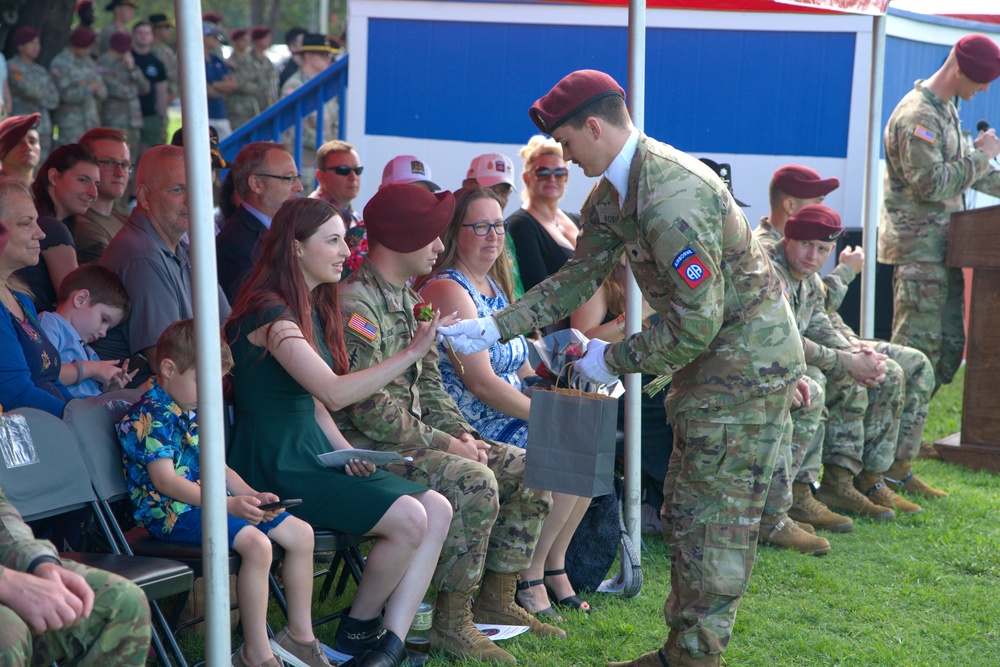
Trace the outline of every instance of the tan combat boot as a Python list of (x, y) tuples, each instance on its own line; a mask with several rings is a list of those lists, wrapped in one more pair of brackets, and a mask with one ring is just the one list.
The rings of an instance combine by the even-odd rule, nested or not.
[(832, 510), (842, 511), (881, 520), (891, 520), (895, 518), (895, 513), (891, 507), (882, 506), (874, 503), (854, 487), (854, 479), (851, 471), (841, 466), (831, 465), (825, 465), (821, 485), (815, 497), (819, 501)]
[(480, 588), (479, 593), (473, 606), (473, 618), (476, 623), (528, 626), (530, 631), (538, 637), (553, 637), (564, 639), (568, 636), (565, 631), (555, 626), (543, 623), (535, 616), (517, 604), (515, 597), (518, 578), (517, 573), (502, 573), (486, 569)]
[(922, 512), (922, 507), (906, 500), (894, 492), (885, 482), (881, 473), (863, 471), (854, 479), (854, 485), (857, 490), (863, 493), (875, 503), (884, 506), (906, 513), (917, 513)]
[(853, 522), (851, 518), (833, 512), (814, 497), (809, 484), (797, 482), (793, 484), (793, 503), (787, 514), (802, 527), (803, 522), (807, 522), (816, 528), (832, 532), (843, 533), (850, 532), (853, 528)]
[(719, 667), (721, 659), (719, 654), (706, 655), (700, 658), (695, 658), (689, 653), (677, 645), (676, 641), (679, 633), (676, 629), (672, 629), (663, 648), (645, 654), (629, 661), (608, 663), (606, 667)]
[(896, 492), (903, 491), (930, 499), (947, 497), (949, 493), (932, 488), (916, 476), (910, 465), (910, 459), (898, 459), (893, 464), (883, 475), (885, 482)]
[(460, 660), (467, 656), (484, 662), (517, 664), (516, 658), (498, 646), (477, 629), (472, 621), (471, 600), (475, 588), (467, 591), (439, 592), (437, 596), (430, 635), (430, 650), (439, 651)]
[(831, 548), (829, 542), (824, 538), (806, 532), (800, 529), (795, 521), (786, 517), (779, 519), (775, 517), (764, 515), (761, 520), (760, 527), (760, 542), (781, 548), (793, 549), (801, 553), (818, 556), (828, 553)]

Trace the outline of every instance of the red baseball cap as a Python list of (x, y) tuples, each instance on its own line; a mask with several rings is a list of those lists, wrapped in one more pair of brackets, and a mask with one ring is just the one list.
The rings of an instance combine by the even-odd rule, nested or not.
[(409, 253), (424, 247), (439, 237), (447, 227), (455, 208), (455, 198), (451, 191), (433, 193), (419, 186), (408, 184), (394, 184), (380, 188), (364, 208), (363, 215), (368, 238), (391, 250), (402, 253)]
[(567, 121), (588, 104), (609, 96), (616, 95), (625, 98), (625, 92), (617, 82), (608, 74), (595, 70), (578, 70), (568, 75), (558, 82), (548, 93), (533, 104), (529, 111), (529, 115), (534, 124), (543, 132), (549, 134)]
[(986, 35), (976, 33), (963, 36), (955, 45), (954, 49), (959, 67), (968, 78), (977, 83), (987, 84), (1000, 77), (1000, 47)]
[(781, 191), (793, 197), (808, 199), (827, 195), (839, 187), (840, 183), (836, 177), (822, 179), (819, 173), (809, 167), (796, 164), (791, 164), (782, 167), (775, 171), (772, 178), (773, 184)]
[(792, 240), (807, 241), (833, 241), (842, 235), (845, 230), (837, 213), (828, 207), (821, 204), (814, 204), (803, 207), (786, 221), (784, 233), (785, 238)]

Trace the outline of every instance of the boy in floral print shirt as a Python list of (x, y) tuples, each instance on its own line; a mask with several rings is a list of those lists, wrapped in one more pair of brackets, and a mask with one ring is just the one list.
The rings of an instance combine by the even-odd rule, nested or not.
[[(188, 319), (172, 323), (157, 340), (156, 380), (151, 381), (151, 387), (130, 409), (118, 426), (118, 434), (123, 450), (123, 464), (136, 521), (158, 539), (198, 544), (202, 542), (201, 493), (197, 412), (197, 384), (193, 320)], [(253, 490), (237, 473), (227, 466), (226, 475), (229, 546), (240, 554), (242, 560), (237, 579), (237, 595), (246, 643), (232, 654), (232, 665), (239, 667), (258, 665), (277, 667), (283, 662), (301, 667), (330, 666), (312, 631), (311, 617), (313, 534), (311, 526), (281, 509), (266, 511), (258, 506), (280, 500), (276, 494)], [(267, 578), (271, 563), (272, 539), (285, 549), (283, 576), (288, 598), (289, 625), (269, 641), (266, 628)], [(222, 343), (223, 372), (228, 372), (233, 363), (228, 345)]]

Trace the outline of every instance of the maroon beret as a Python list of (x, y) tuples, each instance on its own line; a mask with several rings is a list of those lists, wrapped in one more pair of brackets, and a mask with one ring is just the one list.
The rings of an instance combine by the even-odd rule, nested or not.
[(786, 221), (784, 233), (785, 238), (792, 240), (807, 241), (835, 241), (844, 231), (839, 215), (827, 206), (820, 204), (813, 204), (803, 207)]
[(109, 37), (108, 45), (111, 49), (119, 53), (123, 54), (129, 51), (131, 47), (131, 38), (129, 34), (122, 32), (116, 32)]
[(82, 26), (75, 29), (70, 33), (69, 40), (70, 45), (76, 48), (85, 48), (89, 47), (94, 43), (96, 36), (94, 32), (88, 28)]
[(380, 188), (364, 208), (363, 215), (368, 238), (393, 251), (404, 253), (412, 252), (424, 247), (439, 237), (447, 227), (455, 208), (455, 197), (450, 191), (432, 193), (422, 187), (410, 184), (394, 184)]
[(793, 197), (808, 199), (825, 196), (839, 187), (840, 183), (836, 177), (822, 179), (818, 172), (806, 166), (794, 164), (790, 164), (780, 168), (773, 173), (772, 181), (779, 190)]
[(0, 158), (6, 156), (17, 144), (21, 142), (29, 130), (38, 124), (41, 115), (37, 112), (29, 115), (13, 116), (4, 119), (0, 124)]
[(246, 28), (239, 28), (232, 31), (230, 35), (230, 40), (234, 41), (238, 40), (247, 35), (248, 31)]
[(263, 39), (272, 33), (272, 28), (265, 26), (256, 26), (251, 29), (251, 39), (256, 40)]
[(9, 236), (9, 230), (0, 222), (0, 254), (2, 254), (7, 244)]
[(212, 23), (219, 24), (223, 22), (223, 18), (222, 15), (216, 12), (207, 12), (203, 14), (203, 21), (207, 21)]
[(82, 12), (84, 13), (93, 11), (93, 4), (92, 0), (78, 0), (75, 6), (75, 10), (78, 14)]
[(964, 36), (955, 45), (954, 49), (960, 70), (971, 80), (980, 84), (987, 84), (1000, 77), (1000, 49), (995, 42), (985, 35), (976, 33)]
[(594, 70), (578, 70), (566, 76), (544, 96), (535, 102), (529, 110), (529, 115), (534, 124), (543, 132), (549, 134), (567, 121), (588, 104), (608, 96), (616, 95), (625, 98), (625, 92), (612, 77), (605, 73)]
[(13, 42), (15, 46), (21, 46), (33, 40), (39, 36), (39, 31), (33, 28), (25, 26), (21, 26), (15, 32), (13, 38)]

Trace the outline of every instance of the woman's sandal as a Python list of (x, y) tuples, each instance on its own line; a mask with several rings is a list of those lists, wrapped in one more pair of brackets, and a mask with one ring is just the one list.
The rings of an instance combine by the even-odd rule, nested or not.
[[(573, 595), (558, 600), (557, 604), (582, 611), (588, 614), (592, 611), (589, 603), (577, 595)], [(544, 571), (544, 577), (553, 576), (565, 575), (567, 570), (563, 569)], [(557, 597), (553, 589), (546, 584), (545, 587), (551, 599), (557, 599)]]
[[(560, 623), (567, 620), (559, 614), (550, 606), (544, 609), (537, 611), (532, 611), (522, 604), (519, 598), (515, 594), (515, 602), (529, 613), (545, 621), (553, 623)], [(519, 581), (516, 585), (518, 591), (522, 591), (537, 586), (544, 586), (544, 580), (535, 580), (523, 582)]]

